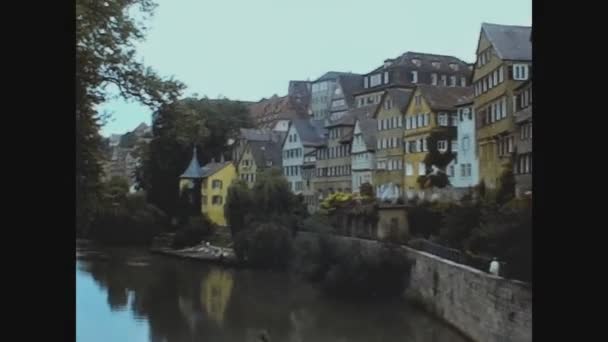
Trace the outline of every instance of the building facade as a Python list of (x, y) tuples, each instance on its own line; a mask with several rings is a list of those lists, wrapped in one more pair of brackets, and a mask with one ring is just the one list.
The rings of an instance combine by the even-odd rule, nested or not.
[(353, 77), (361, 77), (358, 75), (350, 73), (330, 71), (326, 73), (314, 81), (312, 82), (311, 91), (310, 110), (311, 108), (312, 119), (318, 121), (324, 121), (329, 118), (332, 104), (332, 98), (335, 96), (336, 88), (341, 88), (339, 92), (343, 91), (339, 83), (339, 78), (344, 75), (346, 78)]
[(472, 99), (471, 98), (462, 101), (456, 106), (457, 110), (457, 161), (455, 164), (455, 170), (454, 175), (451, 180), (451, 184), (457, 188), (466, 188), (478, 186), (479, 181), (479, 164), (477, 150), (476, 138), (475, 116)]
[(383, 94), (376, 111), (375, 116), (377, 128), (376, 151), (376, 169), (373, 176), (377, 197), (381, 197), (381, 193), (385, 193), (387, 189), (391, 189), (391, 197), (401, 197), (404, 187), (403, 188), (404, 149), (403, 145), (404, 123), (404, 115), (414, 91), (411, 89), (390, 88), (383, 91)]
[(323, 131), (320, 122), (316, 122), (306, 119), (296, 119), (291, 121), (287, 134), (282, 145), (282, 162), (283, 174), (286, 178), (290, 186), (291, 191), (295, 194), (302, 194), (304, 190), (304, 181), (303, 174), (304, 156), (312, 151), (322, 144), (323, 138)]
[[(425, 160), (430, 150), (435, 149), (440, 153), (458, 152), (458, 148), (456, 139), (457, 113), (456, 105), (461, 101), (472, 96), (472, 87), (449, 87), (425, 85), (418, 85), (407, 108), (404, 119), (404, 134), (403, 139), (405, 148), (404, 175), (405, 173), (404, 187), (409, 198), (422, 188), (418, 181), (419, 177), (434, 171), (432, 165), (426, 165)], [(446, 170), (439, 170), (439, 172), (445, 172), (451, 180), (455, 172), (454, 164), (449, 164)], [(436, 141), (436, 146), (430, 146), (431, 141)], [(433, 134), (435, 139), (430, 139)]]
[(521, 197), (532, 192), (532, 123), (533, 116), (532, 105), (532, 80), (521, 85), (516, 91), (515, 99), (516, 111), (514, 115), (516, 127), (515, 142), (514, 172), (516, 184), (516, 196)]
[(514, 90), (525, 81), (531, 77), (531, 68), (532, 54), (530, 37), (531, 33), (531, 27), (499, 25), (484, 23), (481, 28), (476, 54), (477, 60), (473, 73), (474, 99), (474, 111), (476, 115), (477, 139), (479, 155), (479, 177), (488, 189), (496, 189), (499, 185), (499, 180), (502, 173), (511, 166), (514, 151), (515, 127), (514, 115), (515, 109)]
[(373, 184), (373, 173), (376, 165), (375, 160), (376, 138), (377, 129), (376, 122), (373, 118), (364, 118), (356, 120), (353, 134), (351, 151), (352, 189), (352, 193), (359, 193), (360, 186), (365, 183)]
[(272, 141), (248, 141), (240, 158), (238, 161), (237, 168), (238, 177), (242, 180), (246, 182), (249, 188), (253, 187), (260, 173), (270, 168), (275, 168), (280, 169), (282, 161), (281, 156), (281, 147), (280, 143)]

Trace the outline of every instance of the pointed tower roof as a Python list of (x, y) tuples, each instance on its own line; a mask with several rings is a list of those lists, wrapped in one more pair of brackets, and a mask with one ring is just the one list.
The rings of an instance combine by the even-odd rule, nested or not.
[(203, 173), (200, 165), (197, 158), (196, 147), (195, 148), (194, 146), (192, 159), (188, 167), (185, 171), (179, 178), (183, 178), (198, 179), (203, 177)]

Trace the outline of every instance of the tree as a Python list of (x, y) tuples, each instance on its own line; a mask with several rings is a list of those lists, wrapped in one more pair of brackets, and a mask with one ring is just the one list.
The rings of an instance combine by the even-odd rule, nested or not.
[(152, 14), (156, 5), (150, 0), (122, 0), (110, 1), (76, 0), (76, 171), (76, 217), (77, 231), (86, 230), (92, 221), (101, 193), (102, 156), (101, 150), (102, 141), (98, 130), (108, 115), (98, 113), (96, 107), (107, 99), (109, 86), (113, 87), (121, 98), (133, 99), (153, 108), (177, 98), (184, 87), (181, 83), (171, 79), (163, 79), (151, 69), (136, 61), (134, 43), (144, 38), (145, 26), (134, 18), (132, 8), (137, 7), (144, 20)]
[(240, 179), (233, 182), (229, 187), (227, 191), (225, 210), (225, 217), (227, 222), (230, 226), (232, 238), (235, 238), (237, 234), (245, 229), (247, 221), (245, 216), (253, 209), (253, 202), (252, 197), (246, 182)]
[(217, 162), (221, 156), (230, 157), (227, 153), (228, 148), (227, 141), (238, 136), (240, 128), (251, 126), (247, 108), (242, 103), (225, 99), (217, 100), (187, 98), (160, 107), (153, 115), (152, 129), (153, 137), (148, 146), (143, 152), (141, 165), (136, 173), (138, 183), (147, 191), (150, 202), (160, 207), (171, 216), (175, 216), (178, 211), (179, 194), (178, 185), (179, 177), (192, 158), (192, 147), (197, 146), (197, 158), (202, 165), (215, 158)]
[[(450, 162), (455, 159), (455, 154), (452, 152), (451, 143), (454, 133), (451, 126), (447, 132), (439, 131), (435, 131), (431, 133), (427, 140), (428, 152), (425, 158), (424, 162), (426, 166), (426, 174), (418, 177), (417, 181), (421, 186), (423, 188), (433, 188), (431, 187), (443, 188), (451, 184), (445, 171)], [(438, 151), (438, 141), (447, 141), (447, 151), (443, 152)], [(437, 168), (438, 172), (434, 172), (433, 167)]]
[(512, 164), (510, 161), (503, 169), (500, 177), (498, 190), (496, 194), (496, 202), (499, 204), (505, 204), (515, 197), (515, 177), (514, 177)]

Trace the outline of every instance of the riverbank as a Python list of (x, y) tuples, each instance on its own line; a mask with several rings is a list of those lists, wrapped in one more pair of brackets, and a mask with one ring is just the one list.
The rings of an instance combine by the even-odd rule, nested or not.
[(153, 247), (149, 249), (151, 253), (200, 261), (218, 264), (226, 266), (234, 267), (239, 265), (238, 261), (234, 253), (233, 249), (215, 246), (208, 244), (202, 244), (195, 246), (177, 250), (167, 247)]

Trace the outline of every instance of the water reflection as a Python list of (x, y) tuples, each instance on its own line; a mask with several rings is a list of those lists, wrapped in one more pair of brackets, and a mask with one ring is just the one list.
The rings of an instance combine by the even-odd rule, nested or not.
[[(77, 341), (165, 341), (170, 342), (193, 341), (256, 341), (262, 331), (266, 331), (273, 341), (301, 342), (306, 341), (357, 341), (465, 342), (462, 337), (444, 325), (398, 301), (386, 303), (347, 303), (322, 297), (308, 284), (289, 279), (285, 274), (259, 271), (223, 269), (183, 260), (152, 256), (142, 251), (118, 249), (103, 250), (103, 257), (82, 259), (78, 263), (77, 283), (78, 301), (87, 299), (87, 307), (77, 304)], [(120, 320), (142, 321), (148, 324), (146, 337), (110, 338), (110, 331), (123, 328), (113, 325), (105, 327), (105, 315), (121, 315), (126, 309), (131, 313), (127, 316), (120, 316)], [(98, 287), (85, 287), (80, 284), (91, 278)], [(90, 311), (91, 306), (105, 306), (107, 311)], [(136, 329), (130, 326), (123, 329)]]

